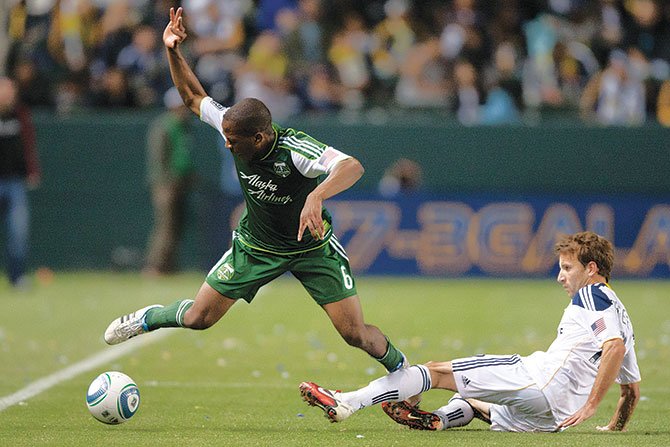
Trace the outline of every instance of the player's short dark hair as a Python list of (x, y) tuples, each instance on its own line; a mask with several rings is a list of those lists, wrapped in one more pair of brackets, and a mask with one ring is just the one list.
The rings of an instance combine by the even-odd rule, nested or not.
[(270, 111), (262, 101), (254, 98), (246, 98), (231, 106), (225, 113), (224, 120), (230, 121), (233, 125), (237, 134), (249, 137), (254, 135), (259, 132), (267, 132), (272, 126), (272, 119)]
[(612, 244), (606, 239), (590, 231), (586, 231), (564, 236), (555, 244), (555, 252), (558, 254), (575, 254), (580, 263), (585, 266), (591, 261), (595, 262), (598, 267), (600, 274), (605, 277), (606, 281), (609, 281), (614, 259), (614, 250)]

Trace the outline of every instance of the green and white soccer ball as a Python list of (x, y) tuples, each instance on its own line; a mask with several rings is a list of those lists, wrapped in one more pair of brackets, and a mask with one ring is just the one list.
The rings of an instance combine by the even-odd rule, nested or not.
[(114, 371), (109, 371), (101, 374), (93, 380), (88, 389), (86, 401), (88, 409), (94, 418), (103, 423), (113, 425), (123, 423), (132, 417), (137, 412), (140, 402), (140, 393), (138, 387), (130, 377), (120, 372)]

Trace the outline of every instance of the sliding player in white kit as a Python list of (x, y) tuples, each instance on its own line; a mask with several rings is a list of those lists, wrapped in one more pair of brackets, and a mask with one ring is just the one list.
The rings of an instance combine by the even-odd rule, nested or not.
[[(356, 391), (344, 393), (325, 389), (311, 382), (303, 382), (300, 386), (301, 394), (308, 404), (321, 407), (332, 422), (342, 421), (358, 410), (379, 403), (393, 420), (416, 429), (437, 430), (467, 425), (474, 417), (490, 422), (492, 430), (521, 432), (538, 431), (559, 431), (578, 424), (593, 416), (609, 388), (615, 381), (620, 384), (620, 398), (614, 414), (608, 424), (597, 429), (604, 431), (623, 431), (631, 417), (639, 398), (640, 373), (635, 354), (633, 329), (625, 308), (608, 284), (613, 261), (613, 247), (607, 240), (591, 232), (583, 232), (562, 238), (556, 245), (560, 271), (557, 279), (572, 299), (559, 324), (557, 337), (546, 352), (538, 351), (526, 357), (516, 355), (485, 355), (413, 366), (385, 376)], [(413, 397), (433, 388), (453, 390), (458, 393), (444, 406), (432, 412), (418, 410)]]

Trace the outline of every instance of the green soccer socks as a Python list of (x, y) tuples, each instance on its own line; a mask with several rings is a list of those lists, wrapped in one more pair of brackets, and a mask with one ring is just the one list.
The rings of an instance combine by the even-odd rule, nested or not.
[(146, 314), (144, 324), (145, 330), (150, 331), (160, 328), (167, 327), (183, 327), (183, 320), (185, 312), (193, 305), (194, 301), (189, 299), (184, 300), (179, 300), (167, 306), (150, 309)]
[(394, 346), (386, 336), (388, 344), (386, 352), (381, 358), (374, 358), (384, 366), (389, 373), (393, 372), (408, 365), (406, 365), (407, 361), (403, 353)]

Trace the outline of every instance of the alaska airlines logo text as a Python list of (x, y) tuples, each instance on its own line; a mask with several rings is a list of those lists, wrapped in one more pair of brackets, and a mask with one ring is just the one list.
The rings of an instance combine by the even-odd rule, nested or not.
[(286, 204), (293, 201), (292, 197), (288, 195), (281, 196), (276, 194), (278, 190), (278, 186), (270, 180), (264, 180), (257, 174), (250, 175), (240, 172), (241, 178), (247, 182), (247, 190), (249, 195), (256, 198), (261, 201), (276, 204)]

